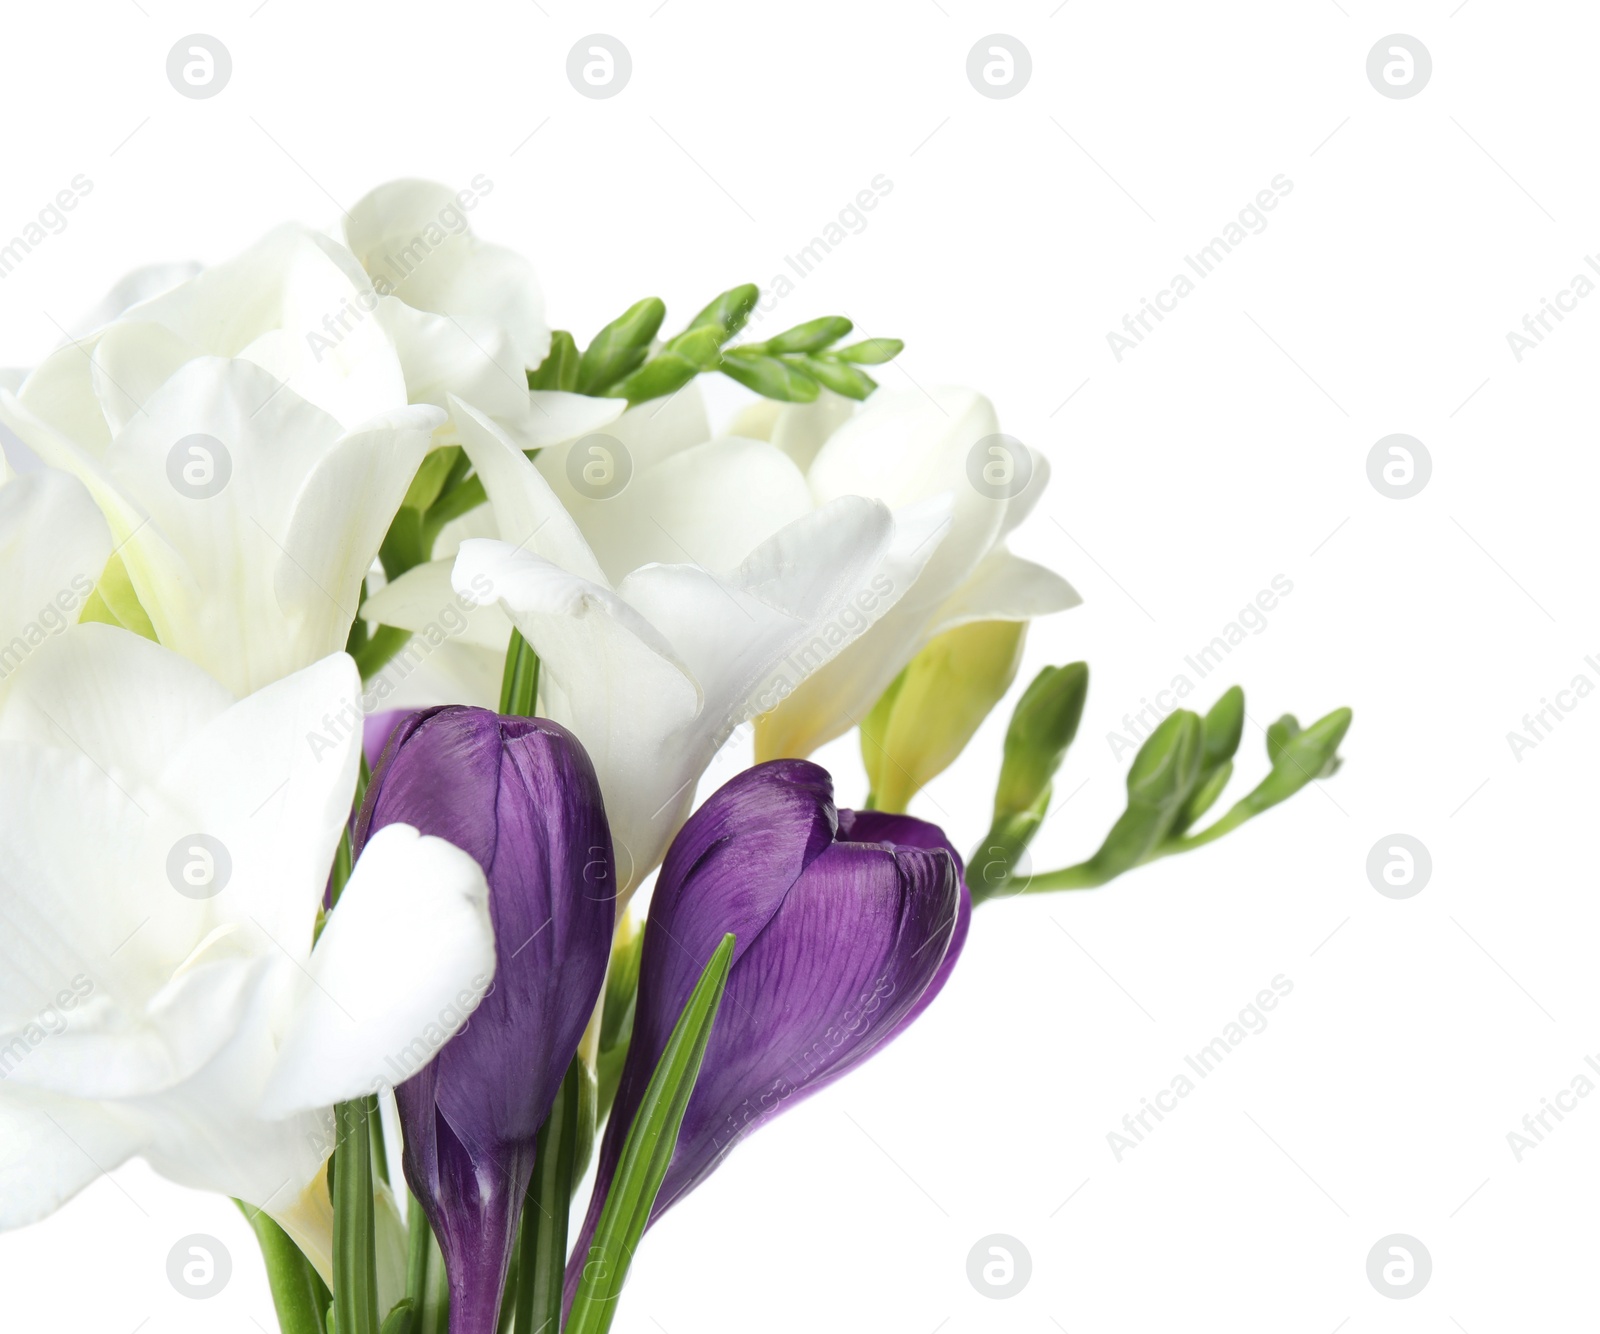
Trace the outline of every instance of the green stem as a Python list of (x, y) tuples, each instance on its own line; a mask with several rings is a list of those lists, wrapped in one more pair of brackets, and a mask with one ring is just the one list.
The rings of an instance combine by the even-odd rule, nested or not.
[(337, 1105), (336, 1114), (340, 1137), (334, 1156), (333, 1292), (336, 1323), (339, 1334), (378, 1334), (380, 1321), (376, 1283), (376, 1252), (372, 1163), (369, 1118), (376, 1113), (376, 1098), (371, 1095)]
[(1237, 828), (1250, 819), (1255, 812), (1244, 807), (1240, 802), (1208, 827), (1198, 833), (1173, 841), (1159, 848), (1154, 855), (1161, 856), (1185, 851), (1205, 845)]
[(353, 655), (363, 680), (370, 681), (400, 650), (412, 636), (411, 631), (381, 624)]
[(390, 1184), (390, 1176), (385, 1134), (381, 1111), (375, 1102), (369, 1123), (374, 1171), (386, 1187)]
[(281, 1334), (325, 1334), (319, 1295), (320, 1284), (311, 1266), (292, 1239), (265, 1213), (240, 1201), (236, 1201), (255, 1234), (264, 1260)]
[(1032, 876), (1018, 877), (1011, 881), (1008, 888), (1016, 892), (1033, 892), (1097, 888), (1115, 878), (1115, 873), (1109, 873), (1095, 866), (1093, 862), (1084, 862), (1055, 871)]
[(535, 717), (540, 667), (540, 659), (518, 630), (513, 629), (505, 658), (499, 712), (504, 716)]
[(421, 1203), (413, 1193), (408, 1201), (408, 1244), (406, 1296), (412, 1300), (415, 1314), (411, 1334), (446, 1334), (448, 1322), (448, 1293), (441, 1252)]
[(537, 1136), (534, 1174), (530, 1181), (523, 1215), (517, 1299), (516, 1334), (556, 1334), (560, 1329), (570, 1207), (576, 1150), (582, 1071), (579, 1058), (575, 1057), (561, 1086), (550, 1114)]

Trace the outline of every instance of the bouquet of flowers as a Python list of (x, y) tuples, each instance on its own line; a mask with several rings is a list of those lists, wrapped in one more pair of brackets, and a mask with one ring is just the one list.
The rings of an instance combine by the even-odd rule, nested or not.
[[(0, 413), (15, 474), (0, 460), (0, 1228), (41, 1219), (103, 1171), (137, 1155), (174, 1182), (235, 1197), (256, 1231), (284, 1334), (595, 1334), (608, 1328), (642, 1235), (757, 1128), (868, 1058), (926, 1010), (959, 960), (973, 908), (990, 898), (1101, 885), (1147, 861), (1210, 843), (1334, 769), (1350, 711), (1268, 727), (1265, 777), (1206, 824), (1230, 779), (1245, 720), (1241, 690), (1158, 721), (1130, 764), (1125, 811), (1086, 861), (1035, 873), (1026, 855), (1085, 704), (1086, 665), (1046, 666), (1023, 691), (1010, 719), (988, 833), (967, 857), (906, 804), (955, 759), (1014, 682), (1029, 621), (1077, 602), (1067, 582), (1006, 548), (1049, 480), (1045, 457), (999, 430), (993, 405), (969, 389), (879, 390), (872, 376), (902, 345), (823, 316), (758, 341), (745, 331), (760, 291), (735, 286), (671, 332), (661, 301), (642, 300), (586, 341), (550, 327), (528, 262), (473, 235), (468, 215), (484, 192), (402, 180), (368, 194), (331, 233), (284, 225), (229, 263), (136, 271), (39, 367), (0, 381)], [(854, 727), (871, 786), (841, 808), (829, 774), (806, 757)], [(753, 392), (726, 432), (712, 434), (696, 380), (718, 373)], [(754, 761), (696, 806), (698, 781), (733, 736)], [(595, 1185), (574, 1235), (568, 1219), (592, 1158)]]

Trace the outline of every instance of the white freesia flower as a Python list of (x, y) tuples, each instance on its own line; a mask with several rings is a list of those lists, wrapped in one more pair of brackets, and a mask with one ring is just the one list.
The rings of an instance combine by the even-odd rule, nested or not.
[(975, 445), (1000, 431), (991, 402), (970, 389), (942, 389), (875, 392), (863, 407), (829, 393), (808, 405), (754, 404), (734, 422), (730, 433), (711, 440), (697, 402), (640, 405), (607, 431), (625, 450), (634, 475), (614, 497), (586, 495), (572, 451), (597, 448), (585, 441), (540, 454), (537, 465), (578, 524), (605, 572), (613, 578), (649, 562), (693, 560), (720, 569), (790, 522), (846, 495), (881, 500), (899, 516), (939, 499), (948, 506), (948, 520), (931, 538), (920, 574), (868, 632), (803, 681), (757, 724), (757, 759), (805, 755), (857, 724), (899, 672), (935, 635), (976, 620), (1023, 620), (1076, 605), (1079, 597), (1060, 576), (1010, 553), (1005, 538), (1026, 517), (1048, 483), (1049, 464), (1031, 447), (1018, 467), (1027, 484), (1014, 496), (974, 484), (968, 465)]
[(867, 628), (918, 575), (946, 514), (941, 502), (907, 511), (898, 524), (880, 502), (848, 496), (799, 517), (725, 564), (700, 563), (693, 548), (677, 548), (676, 558), (610, 576), (539, 472), (489, 419), (456, 401), (451, 412), (492, 504), (499, 540), (469, 538), (455, 558), (416, 568), (369, 600), (364, 613), (384, 623), (415, 630), (456, 593), (479, 604), (460, 639), (494, 655), (504, 653), (513, 623), (541, 656), (540, 712), (572, 729), (595, 763), (619, 857), (618, 881), (626, 893), (654, 868), (691, 807), (698, 778), (736, 725), (765, 710)]
[[(405, 379), (390, 336), (370, 313), (378, 299), (356, 259), (334, 240), (296, 224), (284, 224), (238, 256), (121, 310), (104, 324), (66, 342), (31, 374), (18, 395), (23, 406), (91, 457), (99, 457), (155, 391), (188, 362), (205, 356), (250, 360), (348, 429), (406, 404)], [(101, 315), (170, 281), (172, 269), (159, 268), (130, 275), (106, 300)]]
[(530, 263), (515, 251), (479, 240), (471, 231), (469, 215), (494, 184), (480, 175), (469, 188), (456, 191), (432, 182), (399, 179), (376, 188), (356, 204), (342, 220), (343, 239), (366, 272), (378, 297), (376, 315), (399, 352), (410, 401), (448, 408), (452, 393), (495, 421), (524, 450), (572, 439), (608, 424), (625, 408), (623, 402), (552, 391), (529, 392), (526, 376), (544, 361), (552, 342), (541, 291)]
[[(47, 463), (75, 473), (86, 484), (108, 521), (127, 588), (109, 576), (103, 591), (112, 613), (198, 664), (240, 696), (343, 648), (360, 600), (360, 586), (443, 413), (433, 407), (401, 405), (349, 429), (251, 360), (206, 357), (183, 362), (169, 378), (108, 383), (102, 424), (116, 420), (115, 436), (92, 451), (28, 407), (28, 390), (19, 399), (0, 390), (0, 419)], [(121, 411), (129, 385), (148, 383), (150, 393)]]
[(390, 1085), (414, 1072), (463, 1021), (493, 976), (494, 952), (484, 875), (470, 855), (403, 825), (383, 829), (367, 846), (315, 947), (313, 927), (354, 789), (358, 750), (353, 733), (316, 758), (306, 740), (329, 710), (360, 690), (352, 661), (336, 654), (239, 702), (196, 666), (148, 641), (108, 625), (82, 625), (49, 641), (0, 686), (0, 919), (0, 1229), (41, 1219), (102, 1173), (137, 1155), (177, 1183), (235, 1196), (278, 1217), (317, 1262), (327, 1264), (326, 1209), (302, 1194), (335, 1143), (331, 1103)]
[(1009, 457), (1019, 446), (1003, 445), (1013, 477), (1026, 483), (1013, 495), (1009, 486), (979, 485), (990, 456), (981, 443), (1000, 432), (991, 402), (971, 389), (880, 391), (848, 417), (835, 402), (779, 411), (773, 424), (773, 441), (803, 470), (813, 500), (821, 505), (842, 494), (875, 496), (897, 511), (939, 495), (952, 498), (950, 521), (938, 538), (917, 581), (872, 630), (814, 675), (757, 724), (756, 759), (804, 755), (857, 724), (904, 666), (936, 635), (976, 621), (1025, 620), (1075, 606), (1081, 599), (1060, 575), (1010, 553), (1005, 539), (1030, 512), (1048, 483), (1049, 465), (1042, 454), (1025, 445), (1026, 461)]

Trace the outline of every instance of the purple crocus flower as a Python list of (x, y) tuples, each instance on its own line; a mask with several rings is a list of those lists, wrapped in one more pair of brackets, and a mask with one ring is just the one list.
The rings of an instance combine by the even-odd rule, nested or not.
[(737, 943), (726, 991), (681, 1128), (677, 1149), (651, 1213), (652, 1222), (706, 1178), (738, 1141), (789, 1107), (848, 1072), (902, 1030), (942, 987), (965, 937), (971, 908), (960, 859), (938, 828), (907, 816), (835, 809), (829, 773), (807, 761), (785, 759), (753, 766), (713, 794), (680, 830), (663, 863), (647, 917), (632, 1041), (601, 1150), (594, 1194), (567, 1273), (566, 1297), (572, 1300), (629, 1127), (682, 1007), (724, 932), (735, 932)]
[(404, 1138), (404, 1171), (440, 1242), (451, 1290), (451, 1334), (492, 1334), (534, 1155), (535, 1135), (548, 1114), (603, 986), (614, 925), (616, 892), (610, 837), (594, 768), (574, 736), (555, 723), (451, 705), (412, 714), (395, 727), (370, 782), (355, 832), (357, 853), (374, 830), (399, 821), (444, 838), (474, 856), (486, 872), (496, 944), (496, 971), (492, 985), (462, 1030), (396, 1091)]

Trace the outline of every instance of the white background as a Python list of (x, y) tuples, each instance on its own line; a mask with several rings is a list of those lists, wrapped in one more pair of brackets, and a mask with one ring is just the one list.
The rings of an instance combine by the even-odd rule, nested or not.
[[(1600, 1052), (1592, 828), (1597, 699), (1517, 760), (1506, 735), (1600, 654), (1592, 597), (1593, 405), (1600, 297), (1578, 307), (1519, 364), (1505, 339), (1600, 246), (1600, 198), (1592, 171), (1600, 16), (1591, 6), (1480, 0), (1115, 4), (1111, 0), (593, 3), (105, 3), (10, 7), (0, 45), (0, 108), (7, 131), (0, 233), (9, 238), (79, 172), (95, 185), (67, 226), (0, 283), (0, 364), (28, 365), (125, 269), (158, 259), (226, 258), (286, 216), (321, 224), (390, 176), (494, 181), (474, 226), (535, 258), (554, 322), (586, 337), (631, 301), (656, 292), (680, 318), (735, 281), (763, 283), (880, 172), (894, 189), (773, 315), (770, 329), (834, 311), (909, 344), (885, 384), (970, 382), (994, 398), (1004, 429), (1048, 451), (1056, 478), (1019, 546), (1069, 575), (1086, 605), (1035, 628), (1024, 670), (1084, 657), (1094, 669), (1089, 708), (1034, 854), (1041, 868), (1086, 856), (1119, 810), (1125, 768), (1106, 738), (1278, 574), (1294, 591), (1187, 703), (1244, 683), (1250, 714), (1237, 791), (1264, 772), (1264, 723), (1354, 706), (1343, 772), (1216, 845), (1099, 890), (985, 905), (951, 986), (917, 1026), (876, 1062), (760, 1133), (650, 1235), (634, 1270), (618, 1331), (1142, 1331), (1163, 1329), (1496, 1331), (1592, 1327), (1600, 1097), (1586, 1099), (1519, 1163), (1506, 1137)], [(6, 1328), (78, 1331), (250, 1331), (273, 1323), (251, 1237), (230, 1203), (179, 1191), (135, 1163), (0, 1247)], [(1119, 1163), (1106, 1138), (1279, 973), (1294, 984), (1271, 1020)], [(1119, 363), (1105, 338), (1280, 172), (1294, 189), (1222, 266)], [(985, 829), (1002, 717), (914, 807), (969, 846)], [(167, 1284), (166, 1252), (194, 1231), (224, 1238), (236, 1273), (220, 1297), (192, 1303)], [(585, 100), (564, 77), (568, 48), (592, 31), (616, 35), (632, 53), (632, 82), (613, 100)], [(179, 98), (163, 73), (169, 48), (199, 30), (231, 49), (232, 83), (212, 101)], [(1434, 1259), (1431, 1283), (1409, 1301), (1380, 1296), (1364, 1272), (1373, 1242), (1395, 1231), (1421, 1238)], [(1434, 474), (1415, 499), (1389, 500), (1367, 481), (1367, 451), (1393, 431), (1424, 441)], [(1434, 74), (1418, 97), (1392, 101), (1367, 82), (1368, 49), (1397, 31), (1426, 43)], [(1404, 902), (1376, 894), (1364, 869), (1373, 844), (1398, 830), (1432, 851), (1432, 880)], [(980, 97), (964, 72), (974, 42), (998, 30), (1028, 46), (1033, 77), (1015, 98)], [(967, 1252), (991, 1232), (1022, 1240), (1034, 1272), (1019, 1296), (994, 1302), (968, 1284)], [(851, 740), (825, 752), (847, 802), (862, 790)]]

